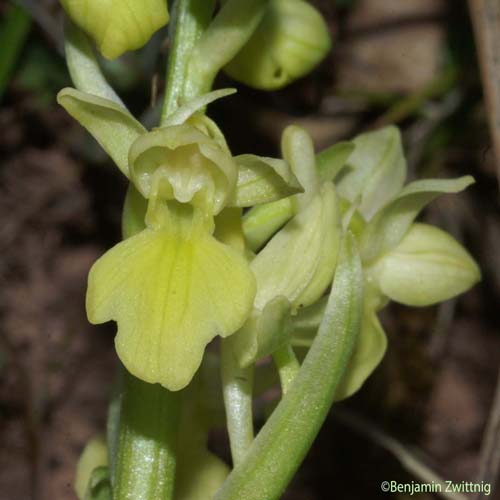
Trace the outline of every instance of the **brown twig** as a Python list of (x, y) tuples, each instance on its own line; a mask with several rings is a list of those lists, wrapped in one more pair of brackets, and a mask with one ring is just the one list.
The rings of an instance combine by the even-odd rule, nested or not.
[(487, 110), (490, 132), (494, 149), (497, 172), (497, 177), (500, 183), (500, 2), (496, 0), (468, 0), (469, 8), (474, 30), (476, 43)]

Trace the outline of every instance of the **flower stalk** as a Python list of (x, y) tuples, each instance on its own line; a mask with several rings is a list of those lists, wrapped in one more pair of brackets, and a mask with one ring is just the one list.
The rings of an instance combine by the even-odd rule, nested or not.
[(286, 395), (300, 369), (300, 364), (294, 352), (293, 347), (289, 343), (276, 350), (272, 356), (278, 370), (283, 395)]
[(171, 392), (156, 384), (148, 384), (126, 372), (124, 378), (121, 407), (119, 437), (113, 495), (114, 500), (173, 500), (176, 464), (176, 443), (179, 420), (179, 403), (180, 393)]
[(360, 259), (352, 235), (347, 235), (344, 241), (334, 283), (324, 317), (315, 340), (287, 393), (257, 436), (241, 464), (235, 467), (214, 500), (277, 500), (283, 492), (308, 450), (327, 415), (355, 344), (360, 327), (360, 313), (363, 297), (363, 279)]
[(253, 421), (252, 398), (254, 370), (253, 365), (245, 368), (240, 367), (234, 355), (231, 343), (231, 339), (225, 339), (221, 341), (221, 371), (222, 385), (228, 433), (230, 440), (231, 454), (234, 466), (239, 465), (243, 460), (254, 439)]
[(173, 4), (172, 15), (169, 27), (171, 46), (169, 52), (166, 79), (166, 87), (160, 123), (164, 124), (170, 115), (176, 111), (188, 94), (193, 94), (186, 89), (191, 85), (188, 79), (187, 69), (192, 56), (193, 49), (210, 22), (216, 0), (178, 0)]

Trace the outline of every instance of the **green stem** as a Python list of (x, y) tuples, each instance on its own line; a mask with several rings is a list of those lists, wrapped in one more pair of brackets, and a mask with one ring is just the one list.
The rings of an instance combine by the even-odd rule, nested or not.
[(344, 373), (360, 328), (362, 305), (362, 287), (363, 279), (361, 265), (353, 236), (349, 233), (344, 241), (334, 282), (324, 317), (315, 340), (290, 388), (256, 438), (241, 464), (236, 466), (217, 494), (214, 500), (276, 500), (282, 494), (310, 447), (330, 409), (338, 385)]
[[(148, 384), (130, 374), (126, 369), (122, 368), (120, 383), (121, 393), (121, 403), (112, 405), (108, 423), (108, 453), (110, 457), (113, 500), (173, 500), (177, 457), (177, 436), (180, 423), (181, 399), (181, 392), (171, 392), (157, 384)], [(139, 230), (132, 220), (136, 214), (126, 202), (123, 213), (123, 238), (128, 239)]]
[(273, 355), (273, 359), (278, 369), (283, 395), (286, 395), (293, 381), (299, 372), (300, 368), (300, 364), (291, 345), (287, 344), (276, 351)]
[(159, 385), (146, 383), (125, 372), (120, 419), (119, 442), (113, 496), (113, 500), (173, 500), (176, 461), (176, 443), (179, 420), (179, 393), (170, 392)]
[(161, 117), (161, 124), (181, 105), (185, 92), (185, 88), (188, 84), (187, 77), (187, 67), (194, 47), (203, 32), (207, 27), (212, 15), (215, 0), (177, 0), (174, 5), (170, 22), (171, 44), (167, 69), (167, 82)]
[(221, 340), (221, 371), (223, 390), (223, 395), (226, 414), (227, 426), (230, 442), (231, 452), (234, 466), (238, 465), (243, 459), (254, 440), (252, 403), (253, 381), (253, 366), (244, 369), (240, 368), (232, 350), (231, 343), (231, 338)]
[(228, 0), (221, 9), (206, 31), (199, 40), (194, 49), (188, 68), (188, 77), (189, 85), (186, 89), (186, 99), (188, 100), (209, 91), (217, 74), (239, 51), (248, 40), (257, 27), (264, 13), (269, 0)]

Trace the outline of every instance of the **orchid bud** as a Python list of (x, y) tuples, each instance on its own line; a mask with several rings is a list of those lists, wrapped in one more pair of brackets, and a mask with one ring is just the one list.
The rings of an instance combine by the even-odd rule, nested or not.
[(138, 49), (145, 45), (154, 33), (168, 23), (169, 15), (166, 0), (61, 0), (62, 5), (71, 19), (82, 29), (94, 39), (100, 52), (108, 59), (115, 59), (126, 51)]
[(241, 50), (225, 68), (226, 73), (236, 80), (255, 88), (269, 90), (281, 88), (293, 81), (307, 74), (323, 59), (330, 49), (331, 41), (327, 26), (322, 16), (316, 9), (304, 0), (271, 0), (259, 25), (251, 37)]
[(396, 248), (384, 255), (374, 267), (374, 276), (382, 293), (395, 301), (412, 306), (426, 306), (446, 300), (466, 291), (480, 280), (480, 272), (478, 266), (466, 250), (449, 234), (435, 227), (425, 224), (416, 223), (412, 225), (405, 236)]

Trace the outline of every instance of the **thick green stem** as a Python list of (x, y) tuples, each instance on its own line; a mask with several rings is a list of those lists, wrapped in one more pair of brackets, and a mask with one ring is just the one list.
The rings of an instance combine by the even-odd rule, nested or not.
[(120, 419), (119, 441), (113, 495), (114, 500), (173, 500), (176, 460), (176, 443), (179, 420), (179, 393), (170, 392), (157, 384), (148, 384), (125, 372)]
[(283, 395), (286, 395), (293, 381), (299, 372), (300, 368), (300, 364), (291, 345), (287, 344), (276, 351), (273, 355), (273, 359), (278, 369)]
[(253, 385), (253, 366), (244, 369), (240, 368), (234, 355), (231, 345), (231, 338), (221, 340), (221, 374), (228, 432), (230, 440), (231, 452), (234, 466), (238, 465), (243, 459), (254, 439), (253, 424), (252, 399)]
[(239, 51), (248, 40), (257, 27), (264, 14), (266, 6), (269, 0), (227, 0), (209, 27), (197, 43), (189, 62), (188, 73), (188, 79), (189, 85), (186, 89), (186, 96), (188, 100), (209, 91), (217, 74)]
[(207, 27), (212, 15), (215, 0), (177, 0), (174, 5), (170, 25), (170, 34), (171, 45), (167, 69), (167, 79), (165, 95), (162, 111), (161, 120), (162, 125), (166, 120), (182, 103), (185, 93), (185, 87), (190, 84), (187, 80), (187, 68), (194, 47), (203, 32)]
[(234, 469), (215, 497), (215, 500), (276, 500), (282, 494), (310, 447), (330, 409), (336, 390), (345, 370), (360, 328), (362, 305), (362, 271), (353, 236), (349, 233), (344, 242), (334, 282), (324, 317), (315, 340), (290, 388), (256, 438), (241, 464)]

